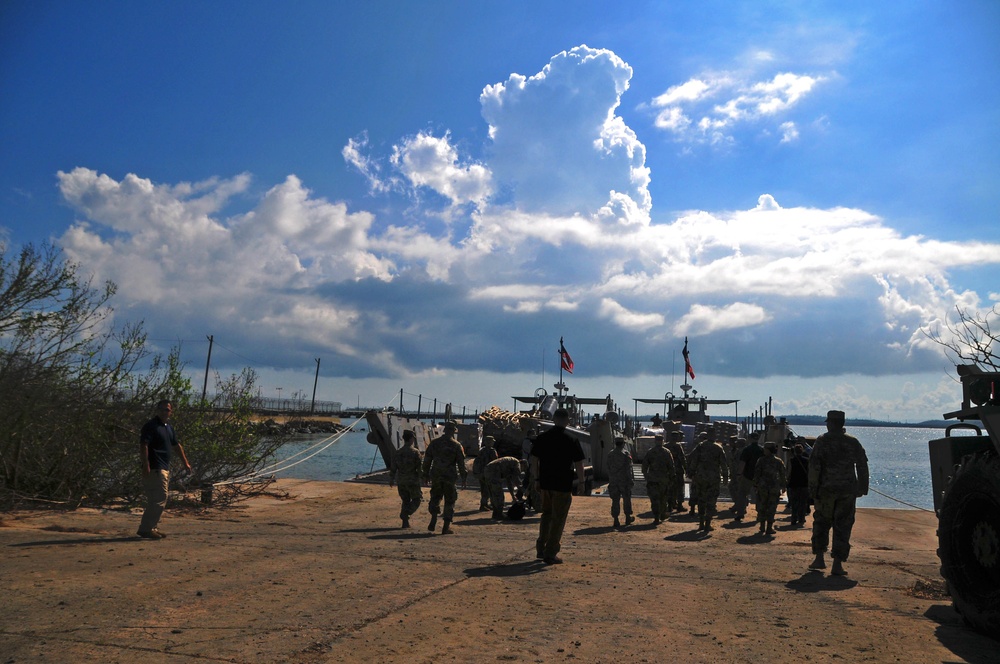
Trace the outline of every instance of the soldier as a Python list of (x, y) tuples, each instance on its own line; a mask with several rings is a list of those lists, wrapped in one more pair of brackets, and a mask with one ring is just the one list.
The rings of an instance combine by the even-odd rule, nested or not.
[(850, 550), (850, 537), (855, 518), (856, 498), (867, 495), (869, 488), (869, 473), (867, 456), (860, 442), (845, 432), (845, 412), (831, 409), (826, 418), (827, 433), (818, 437), (809, 459), (809, 495), (814, 501), (812, 551), (816, 556), (809, 569), (825, 569), (825, 555), (829, 541), (831, 526), (833, 531), (832, 555), (833, 561), (832, 575), (847, 575), (841, 563), (847, 561)]
[(428, 527), (428, 531), (434, 531), (440, 509), (440, 501), (444, 498), (443, 523), (442, 535), (452, 533), (450, 525), (454, 515), (454, 507), (457, 500), (457, 490), (456, 486), (457, 476), (461, 475), (465, 489), (467, 473), (463, 446), (454, 438), (457, 428), (457, 423), (450, 420), (444, 423), (445, 434), (435, 439), (428, 445), (423, 463), (423, 479), (426, 485), (429, 480), (431, 490), (429, 504), (429, 510), (431, 517)]
[(504, 486), (505, 480), (513, 499), (516, 494), (516, 490), (520, 489), (520, 477), (525, 463), (514, 457), (506, 456), (494, 460), (486, 466), (484, 476), (489, 488), (489, 492), (493, 508), (492, 518), (497, 520), (502, 519), (505, 501)]
[(774, 535), (775, 531), (773, 526), (777, 507), (781, 493), (787, 483), (786, 471), (783, 461), (776, 456), (777, 442), (770, 441), (763, 445), (764, 455), (756, 462), (752, 485), (756, 488), (758, 498), (757, 507), (757, 517), (760, 533), (765, 533), (765, 526), (767, 535)]
[(612, 499), (611, 512), (613, 519), (613, 526), (617, 528), (621, 526), (619, 519), (620, 509), (620, 503), (624, 503), (625, 525), (630, 525), (635, 519), (633, 515), (631, 497), (634, 480), (632, 468), (633, 462), (631, 455), (625, 447), (625, 438), (617, 437), (615, 441), (615, 446), (609, 453), (607, 457), (607, 465), (609, 476), (608, 493)]
[(487, 465), (498, 458), (498, 454), (494, 447), (495, 440), (493, 436), (485, 436), (483, 440), (483, 446), (479, 451), (473, 464), (472, 471), (473, 475), (478, 481), (480, 489), (480, 502), (479, 511), (488, 511), (490, 508), (490, 488), (484, 473)]
[(720, 479), (728, 483), (729, 475), (724, 451), (719, 444), (708, 439), (708, 434), (704, 432), (699, 435), (699, 442), (688, 458), (689, 473), (692, 478), (692, 496), (697, 496), (697, 505), (699, 517), (699, 530), (710, 531), (714, 529), (711, 525), (712, 519), (716, 512), (718, 495), (721, 488)]
[(409, 516), (416, 512), (422, 500), (422, 492), (420, 482), (422, 455), (415, 445), (416, 438), (414, 432), (410, 430), (405, 430), (402, 435), (404, 444), (393, 455), (390, 473), (390, 487), (398, 484), (398, 493), (402, 502), (400, 516), (402, 523), (402, 528), (410, 528)]
[(674, 476), (674, 463), (672, 454), (663, 446), (663, 435), (655, 435), (655, 444), (646, 454), (642, 464), (642, 471), (646, 481), (648, 494), (654, 518), (653, 526), (658, 525), (666, 519), (667, 511), (667, 499), (668, 493), (672, 487)]
[(672, 453), (674, 462), (674, 483), (671, 495), (668, 499), (668, 510), (681, 511), (685, 510), (684, 501), (685, 473), (687, 468), (686, 455), (681, 442), (683, 438), (683, 431), (678, 428), (671, 431), (670, 440), (666, 447)]
[(759, 434), (755, 432), (750, 435), (750, 441), (739, 453), (736, 472), (731, 481), (731, 486), (734, 502), (734, 521), (738, 523), (745, 517), (756, 464), (763, 454), (763, 451), (759, 444)]

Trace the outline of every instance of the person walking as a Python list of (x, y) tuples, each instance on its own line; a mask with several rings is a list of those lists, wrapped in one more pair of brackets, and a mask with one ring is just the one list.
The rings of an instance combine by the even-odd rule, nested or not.
[(788, 498), (791, 509), (791, 526), (801, 526), (805, 524), (805, 519), (809, 512), (808, 469), (808, 458), (805, 454), (803, 444), (795, 443), (791, 454), (788, 467)]
[(689, 457), (689, 471), (692, 477), (692, 495), (696, 497), (699, 520), (699, 530), (710, 531), (714, 529), (711, 525), (712, 519), (716, 513), (718, 496), (721, 488), (721, 481), (728, 482), (729, 474), (724, 451), (721, 445), (708, 439), (708, 434), (704, 432), (698, 435), (700, 441)]
[(157, 527), (167, 503), (170, 470), (171, 450), (176, 449), (186, 470), (190, 472), (191, 467), (182, 445), (178, 442), (174, 429), (169, 422), (173, 413), (173, 404), (168, 400), (161, 400), (156, 404), (154, 417), (145, 423), (140, 432), (140, 460), (146, 497), (146, 503), (137, 534), (140, 538), (153, 539), (161, 539), (167, 536)]
[(609, 476), (608, 493), (611, 499), (611, 515), (613, 519), (613, 527), (617, 528), (621, 526), (619, 519), (622, 505), (624, 507), (625, 519), (625, 526), (630, 525), (634, 520), (631, 497), (634, 483), (633, 468), (633, 460), (630, 453), (625, 447), (625, 440), (622, 436), (614, 439), (615, 447), (607, 454), (607, 465)]
[(401, 528), (410, 528), (409, 517), (417, 511), (422, 500), (422, 494), (420, 477), (422, 460), (422, 455), (415, 445), (416, 437), (413, 431), (405, 430), (402, 435), (403, 445), (393, 455), (390, 471), (390, 488), (395, 484), (401, 501), (400, 518), (402, 522)]
[(583, 493), (585, 486), (584, 454), (580, 442), (565, 432), (569, 422), (569, 413), (560, 407), (553, 414), (553, 426), (536, 438), (531, 451), (531, 470), (534, 485), (540, 494), (541, 506), (541, 517), (539, 527), (539, 536), (536, 542), (536, 556), (549, 565), (563, 563), (558, 554), (561, 547), (561, 537), (572, 501), (574, 469), (579, 493)]
[(818, 437), (809, 459), (808, 491), (814, 502), (812, 550), (816, 557), (808, 568), (817, 570), (826, 568), (825, 555), (829, 542), (831, 528), (833, 532), (832, 550), (833, 565), (831, 573), (835, 575), (847, 575), (842, 563), (847, 561), (850, 551), (850, 538), (856, 514), (856, 499), (868, 494), (869, 488), (869, 472), (867, 454), (858, 439), (847, 434), (844, 426), (846, 417), (844, 411), (830, 410), (826, 419), (827, 432)]
[(646, 485), (654, 520), (653, 525), (657, 525), (666, 520), (668, 495), (671, 489), (674, 476), (674, 467), (673, 454), (663, 446), (663, 435), (655, 435), (655, 445), (648, 450), (642, 462), (642, 471), (646, 481)]
[(479, 451), (473, 463), (472, 472), (474, 478), (478, 480), (480, 491), (480, 502), (479, 511), (488, 511), (490, 508), (490, 487), (484, 473), (487, 465), (498, 458), (498, 454), (494, 447), (495, 441), (494, 436), (485, 436), (483, 440), (483, 446)]
[(763, 448), (764, 454), (756, 463), (753, 479), (753, 485), (757, 493), (757, 516), (760, 534), (775, 535), (774, 524), (775, 516), (781, 493), (786, 484), (786, 471), (783, 461), (776, 455), (777, 443), (772, 441), (764, 444)]
[(491, 461), (486, 467), (484, 473), (484, 478), (488, 486), (489, 494), (493, 509), (492, 518), (496, 520), (503, 519), (505, 502), (504, 484), (506, 483), (513, 500), (516, 496), (516, 492), (520, 489), (520, 479), (523, 462), (514, 457), (506, 456)]
[(465, 489), (467, 476), (464, 448), (455, 438), (457, 423), (451, 420), (444, 423), (444, 434), (428, 443), (423, 463), (423, 481), (430, 484), (429, 513), (432, 515), (427, 530), (434, 532), (438, 516), (441, 512), (440, 503), (444, 500), (442, 535), (452, 533), (451, 524), (454, 514), (454, 507), (457, 500), (457, 476), (461, 476)]
[(684, 498), (685, 476), (687, 468), (686, 454), (681, 443), (684, 435), (682, 429), (678, 428), (671, 431), (669, 436), (670, 440), (665, 446), (672, 453), (674, 464), (674, 481), (671, 494), (668, 498), (668, 511), (685, 511)]
[(756, 463), (763, 455), (763, 451), (759, 444), (759, 434), (755, 432), (750, 435), (749, 442), (739, 453), (739, 459), (737, 465), (737, 471), (734, 475), (731, 484), (734, 502), (734, 522), (739, 523), (745, 517), (752, 489), (752, 484)]

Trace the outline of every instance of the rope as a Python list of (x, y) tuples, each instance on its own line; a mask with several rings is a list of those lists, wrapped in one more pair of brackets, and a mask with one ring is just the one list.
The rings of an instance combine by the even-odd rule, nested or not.
[[(279, 462), (275, 463), (243, 476), (220, 482), (215, 482), (213, 486), (221, 486), (240, 483), (248, 483), (266, 474), (276, 474), (287, 470), (316, 456), (340, 440), (345, 435), (356, 427), (362, 421), (359, 417), (351, 426), (316, 443)], [(292, 463), (287, 463), (292, 459), (318, 447), (320, 447), (307, 456)], [(383, 408), (384, 409), (395, 399), (395, 395)]]
[(933, 512), (933, 510), (930, 510), (923, 507), (906, 502), (884, 493), (876, 489), (869, 487), (869, 490), (886, 498), (907, 506), (923, 511), (928, 512)]

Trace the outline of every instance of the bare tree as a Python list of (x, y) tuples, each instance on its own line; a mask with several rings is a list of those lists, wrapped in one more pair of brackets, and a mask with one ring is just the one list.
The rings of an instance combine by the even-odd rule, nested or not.
[(943, 346), (948, 357), (956, 364), (972, 364), (986, 371), (1000, 371), (1000, 324), (1000, 303), (984, 311), (970, 310), (956, 305), (957, 320), (946, 319), (944, 329), (938, 329), (927, 334), (931, 340)]

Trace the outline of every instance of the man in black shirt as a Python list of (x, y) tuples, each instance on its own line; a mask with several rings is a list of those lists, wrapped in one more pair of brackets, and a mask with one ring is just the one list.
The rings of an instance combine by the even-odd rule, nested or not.
[(560, 549), (560, 542), (573, 495), (574, 469), (579, 491), (583, 493), (585, 485), (584, 456), (580, 442), (565, 432), (569, 422), (568, 412), (560, 407), (553, 415), (553, 427), (538, 436), (531, 450), (531, 471), (535, 487), (541, 493), (541, 516), (538, 539), (536, 543), (536, 555), (547, 564), (559, 564), (563, 560), (557, 556)]
[(166, 536), (156, 528), (166, 506), (168, 489), (171, 448), (177, 448), (186, 469), (190, 472), (191, 466), (182, 447), (178, 442), (172, 426), (168, 423), (173, 411), (171, 401), (161, 400), (156, 407), (155, 416), (143, 426), (140, 436), (140, 459), (147, 502), (137, 534), (142, 538), (153, 539), (161, 539)]

